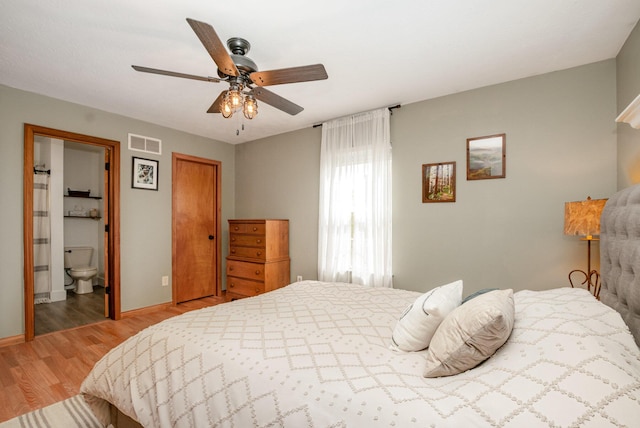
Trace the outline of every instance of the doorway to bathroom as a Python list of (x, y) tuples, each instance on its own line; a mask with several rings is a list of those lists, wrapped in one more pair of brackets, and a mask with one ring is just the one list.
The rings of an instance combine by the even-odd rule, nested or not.
[[(119, 200), (120, 143), (116, 141), (25, 124), (24, 143), (24, 262), (25, 312), (25, 340), (32, 340), (35, 335), (100, 321), (106, 318), (120, 319)], [(42, 198), (48, 199), (48, 205), (42, 202)], [(41, 195), (44, 188), (48, 196)]]

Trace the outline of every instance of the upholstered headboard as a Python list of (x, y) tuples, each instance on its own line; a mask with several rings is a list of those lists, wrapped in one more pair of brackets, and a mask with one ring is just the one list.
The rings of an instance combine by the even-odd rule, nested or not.
[(602, 213), (600, 242), (601, 248), (601, 264), (602, 286), (600, 294), (601, 301), (619, 312), (634, 336), (636, 342), (640, 347), (640, 184), (636, 184), (621, 191), (612, 196), (607, 202)]

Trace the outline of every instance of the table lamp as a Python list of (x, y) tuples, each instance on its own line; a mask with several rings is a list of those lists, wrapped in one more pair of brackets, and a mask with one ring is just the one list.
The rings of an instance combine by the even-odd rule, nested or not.
[(584, 279), (580, 284), (585, 285), (588, 291), (592, 292), (595, 297), (599, 299), (600, 284), (599, 282), (600, 276), (597, 270), (591, 268), (591, 241), (600, 239), (593, 236), (600, 234), (600, 220), (601, 214), (607, 199), (598, 199), (594, 200), (589, 197), (583, 201), (569, 202), (565, 203), (564, 235), (569, 235), (582, 236), (581, 240), (587, 240), (587, 271), (576, 269), (571, 271), (568, 276), (571, 286), (574, 287), (574, 281), (571, 277), (576, 275), (580, 278), (584, 275)]

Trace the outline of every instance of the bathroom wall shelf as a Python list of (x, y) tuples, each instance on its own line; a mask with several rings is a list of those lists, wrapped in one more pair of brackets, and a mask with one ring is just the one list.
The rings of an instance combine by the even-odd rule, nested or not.
[(65, 218), (72, 218), (85, 219), (89, 219), (98, 220), (102, 218), (99, 216), (95, 217), (87, 216), (80, 216), (68, 215), (64, 215)]
[(62, 195), (66, 198), (71, 198), (88, 199), (102, 199), (102, 197), (100, 196), (80, 196)]

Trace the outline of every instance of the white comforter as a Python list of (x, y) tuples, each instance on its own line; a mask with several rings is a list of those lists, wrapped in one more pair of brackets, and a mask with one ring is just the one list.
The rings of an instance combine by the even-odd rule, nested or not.
[(106, 425), (105, 399), (146, 427), (365, 427), (578, 426), (582, 427), (637, 426), (640, 420), (640, 352), (619, 315), (583, 290), (564, 288), (541, 292), (522, 291), (515, 294), (516, 322), (511, 338), (493, 357), (474, 369), (455, 376), (433, 379), (422, 378), (425, 353), (397, 353), (389, 350), (390, 337), (399, 315), (420, 293), (309, 281), (296, 283), (270, 293), (188, 313), (148, 328), (109, 352), (94, 368), (80, 389)]

